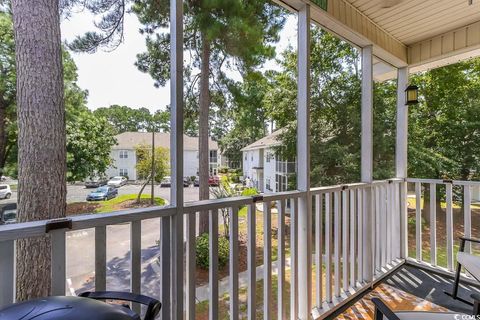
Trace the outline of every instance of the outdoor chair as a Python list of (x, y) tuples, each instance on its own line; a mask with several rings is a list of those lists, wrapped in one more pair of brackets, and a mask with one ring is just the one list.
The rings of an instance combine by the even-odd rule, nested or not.
[(467, 241), (476, 243), (480, 243), (480, 239), (460, 237), (460, 242), (461, 240), (459, 251), (457, 254), (457, 265), (453, 289), (451, 294), (447, 292), (447, 294), (452, 296), (454, 299), (459, 300), (465, 303), (472, 305), (472, 303), (463, 299), (458, 296), (458, 289), (460, 280), (460, 276), (462, 265), (467, 272), (473, 276), (476, 280), (480, 282), (480, 256), (474, 255), (465, 251), (465, 244)]
[[(377, 298), (372, 298), (371, 300), (375, 306), (374, 316), (374, 320), (417, 320), (456, 320), (461, 318), (458, 316), (462, 314), (456, 312), (446, 312), (418, 311), (394, 311), (389, 308), (381, 299)], [(475, 301), (474, 315), (478, 315), (478, 300), (480, 296), (473, 294), (472, 297)]]

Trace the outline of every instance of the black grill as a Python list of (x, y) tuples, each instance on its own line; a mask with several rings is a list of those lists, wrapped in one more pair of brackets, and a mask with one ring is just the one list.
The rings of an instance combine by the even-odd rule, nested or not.
[[(128, 304), (118, 304), (118, 301), (140, 303), (147, 307), (144, 320), (154, 320), (161, 308), (161, 303), (157, 300), (146, 296), (123, 292), (86, 292), (77, 297), (69, 297), (59, 296), (37, 299), (13, 304), (1, 310), (0, 311), (0, 320), (12, 320), (17, 319), (28, 320), (32, 319), (37, 320), (58, 320), (62, 319), (75, 320), (141, 320), (140, 316), (129, 308)], [(106, 300), (117, 302), (115, 303), (105, 303)]]

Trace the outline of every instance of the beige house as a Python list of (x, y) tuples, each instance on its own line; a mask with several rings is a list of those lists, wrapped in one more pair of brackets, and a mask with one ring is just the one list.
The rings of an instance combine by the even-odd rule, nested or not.
[[(107, 177), (118, 176), (126, 176), (130, 180), (134, 181), (138, 179), (136, 169), (137, 159), (136, 152), (136, 148), (141, 145), (151, 148), (152, 142), (152, 134), (145, 132), (126, 132), (116, 136), (117, 141), (117, 145), (113, 146), (111, 152), (111, 157), (113, 161), (112, 166), (106, 170)], [(184, 177), (198, 176), (199, 161), (198, 158), (198, 137), (190, 137), (184, 134), (184, 145), (183, 149), (184, 159)], [(210, 164), (210, 170), (212, 175), (216, 175), (221, 159), (217, 142), (210, 139), (209, 142)], [(162, 147), (170, 150), (170, 133), (155, 133), (154, 138), (155, 147)]]

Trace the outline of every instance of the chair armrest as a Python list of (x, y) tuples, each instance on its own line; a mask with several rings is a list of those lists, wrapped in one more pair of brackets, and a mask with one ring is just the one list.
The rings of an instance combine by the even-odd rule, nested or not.
[(474, 238), (468, 238), (463, 236), (459, 238), (461, 239), (460, 240), (472, 242), (476, 243), (480, 243), (480, 239)]
[(395, 315), (395, 314), (381, 299), (377, 298), (373, 298), (370, 300), (374, 303), (375, 307), (375, 320), (381, 320), (376, 318), (379, 313), (384, 316), (389, 320), (400, 320), (399, 317)]
[(469, 296), (473, 299), (474, 304), (473, 307), (473, 315), (476, 316), (480, 315), (480, 294), (476, 293), (474, 293)]
[(468, 242), (480, 243), (480, 239), (474, 238), (469, 238), (462, 236), (458, 238), (460, 239), (460, 245), (459, 252), (464, 252), (465, 248), (465, 242), (470, 241)]

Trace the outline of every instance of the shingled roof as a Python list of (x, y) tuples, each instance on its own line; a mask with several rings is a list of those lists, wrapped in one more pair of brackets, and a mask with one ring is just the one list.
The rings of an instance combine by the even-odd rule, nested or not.
[(242, 151), (246, 151), (259, 149), (271, 147), (280, 145), (281, 143), (278, 138), (281, 134), (285, 132), (285, 128), (282, 128), (278, 130), (269, 135), (262, 138), (247, 146), (240, 150)]
[[(120, 134), (116, 136), (117, 141), (117, 145), (112, 148), (114, 149), (134, 149), (139, 145), (151, 145), (152, 134), (147, 132), (126, 132)], [(170, 133), (155, 133), (155, 145), (159, 147), (170, 148)], [(199, 137), (191, 137), (184, 134), (184, 150), (198, 151), (198, 145)], [(218, 143), (209, 138), (209, 150), (218, 150)]]

